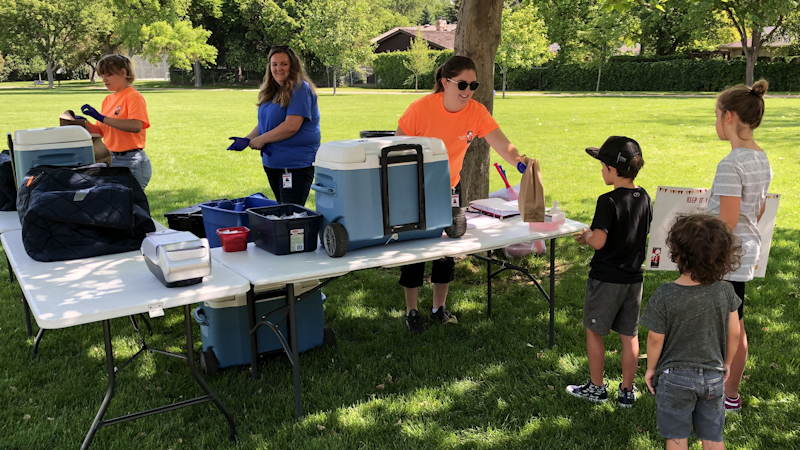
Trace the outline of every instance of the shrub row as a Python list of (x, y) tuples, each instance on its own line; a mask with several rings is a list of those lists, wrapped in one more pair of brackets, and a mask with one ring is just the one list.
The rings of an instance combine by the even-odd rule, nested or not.
[[(393, 89), (414, 87), (414, 83), (411, 72), (405, 66), (408, 56), (408, 52), (400, 51), (377, 54), (372, 64), (376, 87), (381, 88)], [(433, 78), (435, 69), (454, 53), (446, 49), (445, 51), (431, 51), (430, 54), (435, 58), (434, 70), (428, 73), (419, 75), (419, 85), (420, 89), (430, 89), (433, 85)]]

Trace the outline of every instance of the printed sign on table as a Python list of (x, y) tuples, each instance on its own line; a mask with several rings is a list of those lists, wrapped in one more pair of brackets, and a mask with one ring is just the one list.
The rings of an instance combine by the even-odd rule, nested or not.
[[(701, 188), (687, 188), (663, 186), (659, 186), (655, 198), (647, 255), (645, 262), (645, 268), (651, 270), (677, 270), (676, 266), (671, 260), (671, 256), (666, 244), (666, 240), (669, 229), (678, 215), (700, 213), (706, 212), (710, 193), (709, 189)], [(767, 194), (765, 212), (758, 223), (758, 227), (762, 240), (761, 251), (755, 269), (755, 277), (764, 277), (770, 250), (780, 196), (779, 194)]]

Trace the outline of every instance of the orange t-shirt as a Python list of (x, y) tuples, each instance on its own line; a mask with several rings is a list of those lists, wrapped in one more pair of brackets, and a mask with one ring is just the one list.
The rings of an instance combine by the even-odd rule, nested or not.
[(460, 180), (460, 174), (467, 149), (474, 138), (482, 138), (499, 127), (496, 122), (483, 104), (471, 99), (465, 108), (457, 112), (449, 112), (444, 108), (443, 99), (443, 92), (428, 94), (413, 102), (406, 110), (400, 118), (398, 124), (401, 131), (408, 135), (413, 136), (435, 137), (443, 141), (448, 153), (451, 187), (455, 187)]
[(109, 150), (118, 152), (136, 149), (144, 149), (146, 140), (146, 129), (150, 126), (144, 98), (137, 90), (130, 86), (122, 90), (111, 94), (102, 101), (101, 114), (108, 117), (118, 119), (134, 119), (142, 121), (142, 128), (137, 134), (120, 130), (100, 122), (96, 123), (104, 143)]

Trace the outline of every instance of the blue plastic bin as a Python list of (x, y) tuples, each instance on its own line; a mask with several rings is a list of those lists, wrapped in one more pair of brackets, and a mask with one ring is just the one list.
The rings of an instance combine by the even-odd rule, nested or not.
[[(221, 247), (221, 242), (216, 233), (217, 228), (245, 226), (249, 226), (249, 220), (247, 212), (247, 208), (253, 208), (277, 205), (278, 203), (274, 200), (269, 199), (261, 193), (257, 193), (246, 197), (228, 200), (213, 201), (200, 204), (202, 212), (204, 228), (210, 247)], [(248, 238), (248, 242), (253, 242), (252, 235)]]
[[(193, 311), (194, 319), (199, 324), (204, 357), (209, 358), (208, 352), (213, 352), (219, 368), (251, 364), (251, 341), (248, 333), (249, 325), (245, 296), (232, 299), (208, 302)], [(296, 307), (296, 320), (298, 351), (303, 352), (323, 345), (325, 339), (324, 334), (325, 319), (323, 305), (326, 296), (319, 291), (302, 296)], [(256, 302), (256, 316), (267, 314), (267, 319), (276, 324), (288, 341), (287, 326), (287, 310), (272, 312), (286, 305), (286, 298), (281, 293), (276, 296)], [(282, 347), (275, 333), (269, 327), (263, 326), (257, 331), (258, 353), (281, 351)], [(296, 284), (297, 296), (317, 286), (318, 281)]]

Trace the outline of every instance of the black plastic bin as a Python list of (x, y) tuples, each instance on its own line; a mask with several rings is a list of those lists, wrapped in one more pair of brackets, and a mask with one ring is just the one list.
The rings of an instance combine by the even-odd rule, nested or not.
[(206, 234), (203, 221), (202, 211), (199, 203), (194, 205), (168, 212), (164, 214), (168, 222), (168, 227), (175, 230), (182, 231), (187, 231), (191, 232), (200, 238), (205, 238)]
[[(274, 254), (281, 255), (292, 253), (314, 251), (317, 247), (318, 233), (322, 216), (318, 213), (294, 204), (279, 204), (279, 205), (247, 209), (249, 225), (254, 242), (257, 246)], [(305, 212), (308, 217), (294, 218), (267, 218), (267, 216), (274, 216), (281, 217), (288, 216), (300, 212)]]
[(368, 131), (360, 131), (360, 138), (367, 138), (388, 137), (395, 136), (395, 130), (385, 130), (381, 131), (379, 130), (375, 130), (371, 131), (367, 130)]

